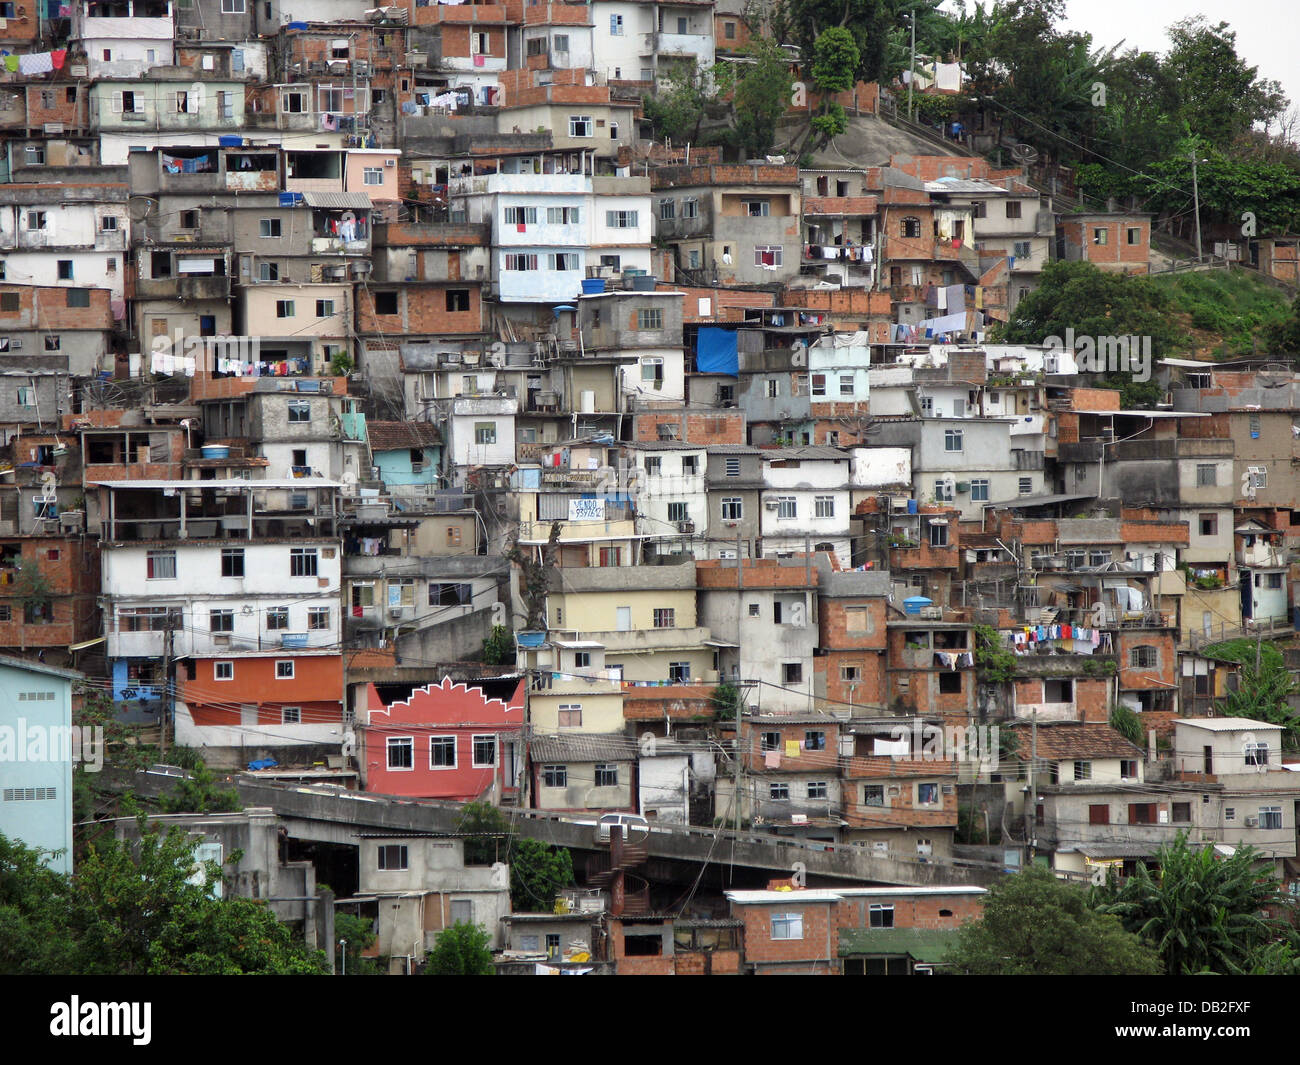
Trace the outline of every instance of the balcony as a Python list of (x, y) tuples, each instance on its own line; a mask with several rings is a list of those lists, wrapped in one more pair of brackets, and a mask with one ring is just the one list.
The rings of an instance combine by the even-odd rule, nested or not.
[(152, 299), (169, 300), (214, 300), (227, 301), (230, 297), (230, 277), (223, 275), (212, 275), (208, 276), (193, 275), (181, 277), (137, 279), (135, 283), (135, 295), (138, 300)]

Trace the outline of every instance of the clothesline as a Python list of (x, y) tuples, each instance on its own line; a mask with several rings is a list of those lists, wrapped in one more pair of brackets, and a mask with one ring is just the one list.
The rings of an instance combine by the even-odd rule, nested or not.
[(48, 52), (30, 53), (21, 55), (0, 51), (5, 70), (11, 73), (15, 72), (27, 75), (43, 74), (62, 69), (66, 61), (67, 49), (59, 49)]

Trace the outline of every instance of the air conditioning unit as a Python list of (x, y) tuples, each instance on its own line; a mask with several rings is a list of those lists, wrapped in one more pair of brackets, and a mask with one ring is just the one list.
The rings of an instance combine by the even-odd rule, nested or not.
[(385, 166), (391, 168), (396, 167), (396, 160), (391, 158), (385, 161)]
[(770, 510), (777, 510), (779, 507), (779, 501), (775, 499), (767, 499), (763, 501), (765, 509)]
[(353, 76), (362, 77), (368, 77), (370, 74), (370, 65), (368, 61), (362, 60), (357, 60), (352, 62), (352, 70)]
[(1258, 827), (1259, 823), (1259, 817), (1247, 817), (1245, 820), (1245, 827)]
[(212, 641), (215, 647), (229, 647), (231, 644), (231, 636), (228, 634), (217, 634), (212, 636)]
[(694, 533), (695, 529), (695, 523), (692, 521), (679, 521), (676, 525), (677, 530), (682, 533)]
[(390, 608), (388, 612), (388, 616), (390, 620), (397, 621), (402, 618), (403, 612), (401, 608)]

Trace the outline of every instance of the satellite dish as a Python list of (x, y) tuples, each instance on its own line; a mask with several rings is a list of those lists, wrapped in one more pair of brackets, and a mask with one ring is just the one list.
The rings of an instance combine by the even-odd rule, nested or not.
[(142, 222), (156, 208), (158, 201), (152, 198), (134, 194), (129, 197), (127, 205), (130, 218), (135, 222)]
[(1025, 143), (1017, 143), (1011, 147), (1011, 153), (1016, 160), (1023, 165), (1029, 165), (1037, 161), (1039, 152), (1033, 146)]

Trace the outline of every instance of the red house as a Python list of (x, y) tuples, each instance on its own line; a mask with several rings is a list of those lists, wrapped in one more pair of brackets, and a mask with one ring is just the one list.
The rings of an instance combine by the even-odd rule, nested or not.
[(523, 748), (519, 737), (524, 715), (524, 684), (522, 679), (508, 703), (486, 696), (482, 690), (444, 678), (440, 684), (417, 689), (407, 700), (385, 706), (373, 684), (368, 687), (368, 722), (357, 727), (365, 790), (386, 794), (463, 801), (487, 800), (500, 802), (503, 797), (517, 795)]

